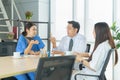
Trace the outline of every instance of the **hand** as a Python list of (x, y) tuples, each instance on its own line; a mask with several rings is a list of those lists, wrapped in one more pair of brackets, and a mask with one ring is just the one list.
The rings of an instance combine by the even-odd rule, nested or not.
[(50, 37), (50, 40), (52, 44), (53, 48), (56, 48), (56, 41), (55, 37)]
[(80, 54), (77, 52), (73, 52), (73, 55), (77, 55), (76, 56)]
[(50, 40), (52, 44), (56, 44), (56, 38), (54, 37), (50, 37)]
[(31, 39), (30, 44), (39, 44), (39, 41), (37, 40), (32, 40)]
[(81, 62), (83, 59), (79, 54), (78, 56), (77, 54), (76, 59), (77, 62)]
[(76, 55), (76, 60), (77, 62), (81, 62), (83, 59), (83, 57), (81, 56), (82, 55), (76, 52), (72, 53), (75, 55)]
[(34, 51), (31, 50), (29, 53), (30, 55), (34, 55), (35, 54)]
[(40, 51), (37, 51), (37, 53), (36, 51), (34, 55), (39, 55), (40, 53)]
[(61, 54), (63, 57), (64, 53), (65, 52), (54, 50), (52, 52), (53, 56), (55, 54)]
[(35, 52), (31, 50), (30, 53), (30, 55), (39, 55), (40, 53), (40, 51)]

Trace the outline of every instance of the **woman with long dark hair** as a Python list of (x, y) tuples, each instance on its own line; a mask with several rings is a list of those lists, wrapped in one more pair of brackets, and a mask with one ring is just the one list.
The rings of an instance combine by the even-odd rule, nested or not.
[[(104, 62), (107, 56), (108, 51), (112, 48), (116, 48), (115, 45), (113, 38), (112, 38), (110, 30), (108, 24), (104, 22), (100, 22), (96, 23), (94, 27), (93, 34), (95, 38), (95, 43), (94, 48), (90, 56), (89, 55), (89, 60), (87, 60), (83, 59), (84, 55), (84, 53), (82, 54), (75, 53), (76, 57), (76, 61), (80, 62), (86, 66), (86, 68), (80, 71), (75, 72), (73, 76), (77, 73), (81, 73), (92, 74), (96, 74), (96, 75), (100, 73), (101, 70), (103, 65), (104, 65)], [(80, 76), (76, 76), (78, 77), (77, 80), (85, 80), (83, 79), (88, 80), (97, 80), (97, 78), (92, 77)], [(116, 49), (115, 51), (115, 63), (116, 65), (118, 61), (118, 57)], [(85, 54), (85, 56), (87, 55), (89, 54)]]
[[(26, 24), (25, 22), (25, 28), (21, 35), (20, 36), (18, 40), (17, 46), (16, 47), (16, 51), (21, 53), (21, 55), (25, 55), (23, 54), (27, 55), (25, 54), (30, 55), (36, 55), (40, 54), (40, 49), (44, 48), (45, 45), (44, 44), (41, 39), (37, 34), (37, 28), (35, 24), (31, 22), (27, 22)], [(18, 79), (16, 80), (34, 80), (35, 73), (33, 72), (28, 73), (14, 76)]]

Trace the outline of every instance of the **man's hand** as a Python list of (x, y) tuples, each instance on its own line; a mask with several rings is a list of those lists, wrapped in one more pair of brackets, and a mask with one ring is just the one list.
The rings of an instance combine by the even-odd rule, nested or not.
[(56, 38), (54, 37), (50, 37), (50, 40), (53, 46), (53, 48), (56, 48)]
[(54, 50), (52, 52), (53, 56), (55, 54), (61, 54), (63, 57), (64, 53), (65, 52)]

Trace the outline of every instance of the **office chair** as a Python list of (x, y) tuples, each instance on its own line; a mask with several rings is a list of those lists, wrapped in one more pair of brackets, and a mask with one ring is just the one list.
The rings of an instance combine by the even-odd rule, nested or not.
[[(92, 45), (88, 44), (87, 45), (85, 52), (89, 52), (88, 53), (90, 52), (90, 48), (91, 46)], [(84, 65), (80, 63), (79, 66), (79, 70), (81, 70), (86, 67)]]
[(90, 48), (91, 46), (92, 45), (88, 44), (87, 45), (85, 52), (90, 52)]
[(90, 74), (92, 75), (88, 74), (81, 74), (79, 73), (74, 76), (75, 80), (77, 80), (77, 76), (80, 75), (85, 76), (98, 77), (99, 80), (107, 80), (105, 76), (105, 72), (110, 58), (111, 54), (114, 50), (115, 49), (110, 49), (106, 58), (105, 62), (101, 71), (100, 75), (94, 75)]
[(62, 56), (52, 57), (40, 58), (36, 72), (36, 75), (35, 80), (70, 80), (72, 72), (73, 64), (74, 66), (75, 56), (71, 55), (72, 56)]

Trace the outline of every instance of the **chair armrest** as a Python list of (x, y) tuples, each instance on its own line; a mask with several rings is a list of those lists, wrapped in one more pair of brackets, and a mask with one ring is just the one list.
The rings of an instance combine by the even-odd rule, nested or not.
[(97, 77), (99, 77), (99, 75), (95, 75), (87, 74), (81, 74), (79, 73), (75, 75), (74, 78), (76, 80), (77, 80), (77, 76), (79, 75), (86, 76)]
[(81, 63), (79, 65), (79, 70), (81, 70), (86, 67)]
[[(81, 70), (86, 67), (81, 63), (79, 65), (79, 70)], [(89, 60), (87, 59), (83, 59), (87, 61)]]

